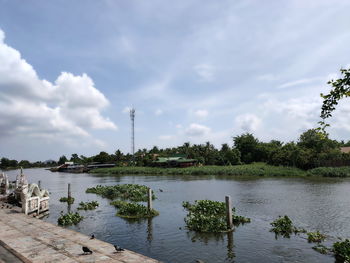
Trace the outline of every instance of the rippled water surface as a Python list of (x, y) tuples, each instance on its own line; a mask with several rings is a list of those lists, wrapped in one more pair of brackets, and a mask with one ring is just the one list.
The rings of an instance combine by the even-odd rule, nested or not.
[[(288, 215), (298, 227), (303, 227), (311, 231), (318, 230), (327, 234), (329, 238), (325, 245), (330, 245), (339, 237), (350, 237), (350, 179), (300, 178), (251, 178), (212, 176), (113, 176), (86, 174), (52, 173), (43, 169), (28, 169), (24, 171), (29, 181), (35, 183), (40, 180), (42, 187), (50, 190), (50, 216), (44, 220), (56, 224), (60, 211), (67, 211), (67, 205), (58, 201), (60, 197), (67, 195), (67, 184), (71, 183), (72, 195), (76, 199), (70, 210), (75, 211), (79, 202), (97, 200), (100, 204), (96, 211), (80, 211), (85, 218), (80, 224), (71, 228), (88, 235), (93, 234), (100, 239), (165, 262), (176, 262), (180, 263), (193, 262), (197, 259), (212, 263), (227, 262), (334, 262), (333, 257), (319, 254), (310, 248), (314, 245), (308, 243), (305, 236), (294, 236), (289, 239), (280, 238), (276, 240), (274, 234), (269, 232), (271, 222), (280, 215)], [(225, 195), (230, 195), (238, 214), (251, 218), (252, 223), (236, 228), (232, 234), (208, 235), (201, 235), (185, 230), (184, 219), (186, 213), (182, 207), (182, 202), (203, 199), (224, 201)], [(109, 201), (94, 194), (85, 194), (86, 188), (98, 185), (124, 184), (125, 183), (134, 183), (147, 185), (153, 189), (157, 197), (152, 206), (159, 211), (160, 215), (150, 220), (130, 221), (115, 216), (116, 209), (109, 205)], [(13, 181), (19, 171), (9, 171), (8, 174)]]

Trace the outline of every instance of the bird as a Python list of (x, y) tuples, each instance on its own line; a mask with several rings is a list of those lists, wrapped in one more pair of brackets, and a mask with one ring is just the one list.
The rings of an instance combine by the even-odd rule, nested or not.
[(84, 246), (83, 245), (82, 249), (85, 255), (86, 254), (88, 253), (91, 254), (93, 253), (88, 247)]
[(124, 249), (116, 245), (114, 245), (115, 249), (117, 253), (120, 252), (124, 251)]
[(161, 189), (158, 190), (161, 192), (163, 192), (163, 190)]
[(90, 238), (90, 239), (94, 239), (95, 237), (93, 233)]

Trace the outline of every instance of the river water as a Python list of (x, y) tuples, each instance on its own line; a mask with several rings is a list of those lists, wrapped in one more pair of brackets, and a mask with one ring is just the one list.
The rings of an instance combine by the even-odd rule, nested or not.
[[(296, 226), (312, 231), (319, 230), (329, 236), (325, 244), (329, 246), (340, 237), (350, 237), (350, 179), (318, 178), (233, 177), (215, 176), (114, 176), (90, 174), (53, 173), (43, 169), (24, 169), (29, 182), (37, 183), (40, 179), (42, 187), (50, 191), (50, 216), (43, 220), (56, 224), (61, 210), (66, 212), (68, 208), (66, 203), (59, 203), (59, 198), (67, 195), (67, 184), (71, 183), (72, 192), (75, 202), (70, 209), (75, 212), (79, 202), (97, 200), (100, 205), (95, 211), (79, 211), (85, 219), (77, 225), (70, 228), (88, 235), (94, 234), (96, 238), (106, 241), (165, 262), (191, 263), (199, 259), (207, 263), (240, 262), (334, 262), (334, 257), (327, 255), (322, 255), (312, 249), (313, 244), (309, 244), (305, 235), (293, 236), (289, 239), (280, 238), (276, 239), (273, 233), (269, 232), (271, 222), (280, 215), (288, 215)], [(186, 212), (182, 207), (182, 202), (206, 199), (224, 201), (226, 195), (230, 195), (237, 214), (251, 218), (251, 223), (237, 227), (232, 234), (202, 235), (186, 230), (184, 220)], [(94, 194), (85, 194), (86, 188), (101, 185), (125, 184), (126, 183), (144, 184), (153, 189), (157, 197), (153, 204), (154, 208), (159, 211), (160, 215), (152, 219), (133, 221), (123, 219), (115, 216), (116, 210), (113, 206), (109, 205), (109, 201)], [(10, 180), (14, 180), (19, 171), (9, 171)]]

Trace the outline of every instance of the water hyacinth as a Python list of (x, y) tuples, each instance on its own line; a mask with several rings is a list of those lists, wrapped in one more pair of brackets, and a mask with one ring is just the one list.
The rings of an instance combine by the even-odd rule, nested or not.
[(76, 209), (81, 210), (92, 210), (96, 209), (99, 205), (100, 204), (96, 201), (92, 201), (90, 202), (81, 202), (79, 203), (79, 207)]
[[(226, 203), (222, 202), (207, 200), (200, 200), (191, 205), (189, 202), (183, 202), (183, 207), (189, 212), (185, 219), (186, 226), (190, 230), (201, 232), (223, 232), (230, 231), (230, 229), (227, 229), (226, 216)], [(232, 208), (233, 218), (233, 224), (237, 225), (250, 222), (250, 219), (240, 216), (235, 216), (235, 210), (236, 209)]]
[(76, 212), (77, 213), (73, 213), (61, 214), (61, 215), (58, 219), (58, 225), (64, 226), (75, 225), (79, 223), (84, 217), (80, 215), (80, 214)]
[(73, 198), (75, 197), (62, 197), (58, 200), (61, 202), (67, 202), (69, 204), (73, 204), (75, 199)]
[(118, 211), (116, 215), (120, 217), (129, 218), (148, 218), (153, 217), (159, 215), (159, 212), (154, 209), (149, 210), (147, 207), (141, 204), (134, 203), (130, 203), (121, 201), (118, 204), (114, 203), (115, 206), (118, 207)]
[(306, 230), (302, 229), (300, 229), (294, 226), (291, 219), (286, 215), (283, 217), (279, 216), (279, 218), (278, 218), (271, 223), (270, 223), (272, 227), (270, 230), (270, 232), (274, 232), (276, 238), (280, 235), (286, 238), (290, 238), (290, 236), (293, 232), (294, 234), (301, 233), (306, 233)]
[(333, 251), (337, 262), (349, 262), (350, 260), (350, 241), (349, 239), (345, 239), (344, 241), (335, 242), (333, 245)]
[[(117, 185), (111, 186), (106, 186), (98, 185), (95, 187), (88, 188), (85, 193), (93, 193), (112, 200), (118, 198), (128, 200), (135, 202), (142, 202), (140, 201), (146, 202), (148, 198), (148, 187), (144, 185), (132, 184), (121, 184)], [(155, 193), (152, 193), (152, 197), (153, 201), (156, 198), (154, 194)]]
[(319, 243), (325, 240), (326, 239), (326, 235), (323, 234), (318, 231), (314, 232), (308, 232), (307, 234), (308, 238), (308, 242), (311, 243), (311, 242), (318, 243)]

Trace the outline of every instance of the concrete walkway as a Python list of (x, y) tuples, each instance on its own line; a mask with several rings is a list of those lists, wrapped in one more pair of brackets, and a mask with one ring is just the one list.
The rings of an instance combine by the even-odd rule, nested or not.
[[(64, 263), (73, 262), (112, 262), (135, 263), (155, 263), (159, 261), (147, 257), (128, 250), (122, 252), (116, 253), (113, 245), (96, 239), (90, 240), (90, 237), (77, 232), (48, 223), (38, 219), (32, 218), (21, 213), (16, 209), (8, 209), (4, 208), (0, 210), (0, 251), (6, 249), (8, 258), (9, 262), (21, 262), (46, 263), (60, 262)], [(90, 255), (83, 255), (82, 246), (87, 246), (94, 252)], [(0, 261), (8, 262), (0, 258)]]

